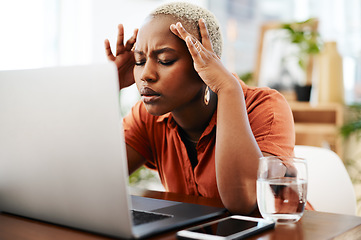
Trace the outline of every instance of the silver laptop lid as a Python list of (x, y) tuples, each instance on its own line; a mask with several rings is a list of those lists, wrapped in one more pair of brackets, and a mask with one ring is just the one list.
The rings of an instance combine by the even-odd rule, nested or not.
[[(117, 69), (112, 63), (95, 65), (63, 67), (15, 71), (0, 71), (0, 210), (20, 215), (116, 236), (131, 237), (131, 221), (129, 211), (130, 200), (127, 191), (126, 183), (128, 179), (125, 147), (119, 112), (119, 91)], [(80, 177), (84, 181), (76, 181)]]

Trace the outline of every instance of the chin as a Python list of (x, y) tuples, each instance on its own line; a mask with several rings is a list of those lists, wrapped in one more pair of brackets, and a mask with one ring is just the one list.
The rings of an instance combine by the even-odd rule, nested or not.
[(147, 104), (145, 104), (146, 109), (148, 113), (154, 116), (160, 116), (170, 112), (169, 110), (161, 109), (158, 107), (153, 105)]

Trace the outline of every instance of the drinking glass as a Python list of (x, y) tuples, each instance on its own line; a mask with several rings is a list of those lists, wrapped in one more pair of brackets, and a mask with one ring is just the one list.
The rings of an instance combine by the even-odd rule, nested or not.
[(307, 167), (306, 160), (301, 158), (293, 157), (269, 156), (259, 158), (259, 165), (257, 183), (257, 201), (260, 212), (263, 218), (274, 221), (277, 223), (293, 223), (298, 221), (302, 217), (307, 200)]

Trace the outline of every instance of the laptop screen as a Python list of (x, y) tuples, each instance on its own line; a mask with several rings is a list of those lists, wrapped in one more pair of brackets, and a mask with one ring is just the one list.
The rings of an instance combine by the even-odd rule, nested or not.
[[(130, 230), (129, 197), (127, 193), (126, 184), (128, 179), (126, 155), (119, 109), (119, 89), (116, 65), (108, 64), (77, 66), (0, 72), (0, 210), (24, 216), (81, 228), (89, 228), (96, 232), (107, 232), (115, 235), (122, 231), (119, 226), (123, 226), (125, 232)], [(126, 216), (124, 222), (120, 222), (119, 215)], [(107, 219), (119, 219), (111, 222)], [(109, 222), (106, 226), (102, 222)]]

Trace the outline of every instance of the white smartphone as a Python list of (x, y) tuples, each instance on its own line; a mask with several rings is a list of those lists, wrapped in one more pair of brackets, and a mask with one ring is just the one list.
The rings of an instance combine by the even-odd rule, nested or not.
[(273, 229), (275, 225), (275, 222), (266, 220), (262, 218), (258, 218), (236, 215), (228, 217), (208, 223), (204, 224), (177, 232), (177, 239), (191, 239), (214, 240), (220, 240), (241, 239), (259, 233), (268, 229)]

